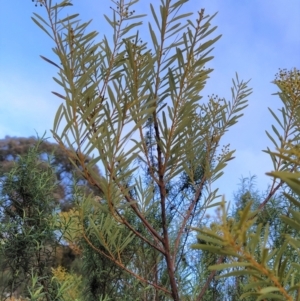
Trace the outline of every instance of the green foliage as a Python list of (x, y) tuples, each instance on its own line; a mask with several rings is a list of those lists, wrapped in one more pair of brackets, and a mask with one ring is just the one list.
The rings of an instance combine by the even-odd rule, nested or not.
[[(33, 21), (55, 42), (53, 50), (59, 62), (40, 56), (58, 69), (58, 76), (53, 79), (62, 89), (62, 93), (52, 92), (63, 100), (54, 119), (53, 136), (85, 178), (101, 192), (101, 206), (97, 208), (91, 204), (92, 196), (81, 202), (78, 211), (81, 235), (89, 247), (134, 278), (126, 278), (131, 289), (137, 289), (135, 298), (146, 300), (191, 300), (191, 296), (198, 290), (197, 280), (189, 281), (190, 268), (185, 250), (190, 236), (189, 226), (200, 223), (205, 209), (214, 205), (217, 191), (210, 191), (210, 184), (221, 176), (223, 168), (232, 157), (233, 151), (226, 147), (216, 157), (222, 136), (242, 116), (241, 112), (247, 105), (247, 97), (251, 92), (247, 82), (240, 81), (237, 75), (233, 81), (232, 101), (211, 97), (207, 103), (200, 103), (201, 93), (212, 70), (204, 67), (213, 58), (210, 54), (213, 46), (220, 36), (209, 38), (216, 28), (210, 24), (215, 15), (207, 16), (202, 8), (192, 20), (192, 13), (179, 14), (187, 0), (165, 1), (149, 6), (153, 22), (148, 24), (149, 41), (145, 42), (140, 33), (145, 29), (142, 22), (144, 15), (135, 14), (134, 6), (138, 1), (124, 1), (114, 2), (113, 17), (104, 16), (112, 29), (112, 45), (106, 36), (96, 43), (97, 31), (88, 32), (89, 22), (82, 23), (77, 15), (61, 16), (73, 2), (65, 0), (53, 5), (52, 0), (39, 1), (45, 7), (47, 19), (34, 13)], [(103, 177), (97, 176), (92, 169), (96, 163), (103, 167)], [(86, 163), (86, 158), (96, 152), (94, 160)], [(147, 182), (140, 178), (146, 169)], [(64, 233), (71, 235), (70, 228)]]
[[(96, 43), (97, 31), (87, 32), (90, 22), (82, 23), (77, 15), (62, 15), (72, 4), (72, 0), (64, 0), (54, 5), (51, 0), (37, 0), (45, 8), (47, 19), (35, 14), (33, 20), (54, 42), (53, 50), (59, 62), (40, 56), (58, 69), (58, 75), (54, 79), (63, 92), (52, 92), (63, 101), (56, 114), (52, 134), (78, 172), (96, 189), (88, 193), (74, 184), (74, 208), (51, 217), (50, 208), (39, 205), (48, 191), (41, 195), (32, 193), (30, 199), (38, 213), (28, 219), (30, 210), (25, 206), (27, 195), (23, 195), (23, 204), (15, 203), (14, 210), (7, 210), (7, 214), (16, 225), (7, 223), (3, 226), (10, 235), (10, 240), (3, 236), (1, 250), (7, 251), (3, 259), (12, 261), (11, 268), (14, 272), (12, 283), (19, 281), (19, 276), (30, 280), (28, 292), (31, 300), (187, 300), (223, 300), (229, 296), (232, 300), (300, 300), (299, 219), (300, 215), (299, 162), (299, 71), (280, 71), (274, 83), (280, 88), (279, 96), (283, 103), (279, 117), (270, 110), (279, 127), (272, 125), (272, 134), (265, 132), (279, 153), (266, 149), (273, 163), (274, 170), (270, 175), (274, 180), (266, 196), (261, 201), (250, 189), (239, 195), (239, 205), (231, 213), (226, 202), (216, 203), (217, 191), (210, 191), (210, 184), (223, 175), (223, 169), (234, 153), (228, 145), (219, 150), (221, 139), (225, 133), (241, 116), (251, 90), (237, 75), (233, 81), (231, 102), (213, 95), (204, 103), (201, 94), (212, 70), (206, 68), (214, 44), (221, 36), (209, 37), (217, 29), (210, 24), (214, 16), (207, 16), (202, 8), (194, 21), (191, 13), (179, 14), (187, 0), (161, 0), (159, 7), (149, 4), (153, 22), (148, 24), (149, 41), (144, 41), (143, 15), (136, 15), (134, 7), (138, 0), (113, 2), (113, 17), (104, 16), (112, 29), (112, 44), (106, 36)], [(30, 260), (54, 228), (59, 230), (62, 236), (81, 257), (80, 273), (57, 268), (40, 272), (28, 258), (10, 257), (10, 250), (18, 251), (25, 241)], [(205, 210), (221, 204), (218, 214), (219, 221), (208, 225), (204, 220)], [(29, 165), (34, 177), (29, 182), (40, 189), (46, 187), (37, 180), (34, 167)], [(191, 228), (198, 232), (197, 241), (190, 251)], [(102, 176), (93, 169), (97, 163), (103, 168)], [(274, 194), (280, 189), (286, 189), (281, 197)], [(50, 188), (52, 183), (45, 175), (44, 179)], [(37, 226), (44, 226), (41, 233), (36, 230)], [(39, 214), (47, 215), (48, 219), (40, 219)], [(10, 185), (16, 182), (13, 174)], [(21, 168), (18, 173), (27, 175)], [(92, 160), (86, 159), (96, 153)], [(229, 289), (224, 293), (225, 283)]]
[[(39, 167), (47, 166), (49, 158), (54, 169), (54, 173), (58, 181), (57, 185), (55, 186), (54, 193), (53, 206), (60, 204), (60, 209), (63, 211), (68, 211), (72, 206), (73, 194), (71, 185), (74, 179), (76, 179), (76, 185), (81, 185), (85, 190), (87, 194), (94, 192), (96, 195), (98, 192), (95, 186), (90, 185), (80, 174), (73, 166), (65, 152), (61, 149), (57, 143), (51, 143), (45, 140), (39, 145), (39, 156), (38, 158), (40, 162)], [(3, 179), (5, 173), (9, 173), (20, 156), (24, 156), (28, 154), (29, 149), (37, 144), (37, 140), (36, 137), (11, 137), (7, 136), (3, 139), (0, 139), (0, 177)], [(94, 165), (94, 172), (100, 176), (99, 169)], [(87, 158), (88, 162), (92, 158)]]
[(227, 258), (227, 262), (210, 266), (209, 270), (227, 270), (218, 278), (229, 277), (238, 277), (242, 275), (247, 278), (247, 283), (243, 288), (244, 292), (239, 298), (250, 300), (299, 300), (300, 296), (299, 251), (300, 207), (299, 196), (300, 198), (299, 163), (298, 141), (299, 133), (299, 107), (300, 101), (299, 86), (299, 72), (295, 70), (290, 72), (281, 71), (275, 83), (280, 89), (279, 95), (284, 105), (281, 111), (283, 118), (283, 122), (271, 111), (277, 122), (281, 125), (284, 135), (280, 135), (278, 130), (272, 126), (274, 132), (281, 143), (280, 148), (274, 139), (268, 132), (267, 134), (279, 152), (275, 153), (268, 150), (276, 170), (267, 174), (274, 178), (273, 187), (276, 179), (280, 180), (276, 187), (276, 191), (283, 183), (292, 190), (288, 193), (283, 191), (283, 195), (290, 204), (286, 215), (280, 215), (281, 224), (285, 225), (273, 243), (270, 239), (270, 224), (263, 221), (261, 213), (275, 190), (270, 192), (268, 197), (258, 207), (256, 211), (251, 211), (251, 202), (246, 202), (236, 218), (228, 218), (228, 211), (224, 199), (221, 206), (220, 223), (212, 224), (210, 228), (194, 228), (198, 233), (198, 244), (194, 244), (191, 248), (204, 250)]
[(7, 296), (16, 296), (33, 300), (76, 300), (72, 297), (80, 297), (80, 293), (83, 291), (81, 277), (75, 274), (71, 275), (61, 272), (63, 269), (60, 265), (56, 270), (56, 257), (61, 248), (54, 233), (61, 228), (57, 227), (57, 217), (55, 213), (55, 192), (58, 184), (55, 173), (58, 163), (54, 166), (52, 161), (53, 157), (49, 156), (47, 164), (39, 159), (45, 148), (43, 139), (39, 139), (24, 153), (14, 163), (8, 172), (2, 174), (1, 183), (0, 213), (1, 223), (0, 229), (1, 241), (0, 249), (1, 269), (1, 300), (5, 300)]
[[(26, 291), (26, 287), (30, 284), (31, 274), (36, 274), (39, 278), (38, 283), (42, 288), (41, 292), (49, 299), (55, 292), (55, 288), (51, 286), (50, 269), (53, 259), (53, 255), (55, 251), (55, 243), (52, 213), (53, 209), (53, 191), (56, 185), (56, 181), (49, 161), (49, 166), (42, 165), (38, 160), (38, 150), (41, 140), (36, 145), (30, 149), (27, 155), (21, 156), (9, 173), (6, 174), (1, 183), (0, 212), (1, 224), (0, 228), (1, 238), (1, 268), (2, 272), (1, 279), (1, 299), (5, 293), (11, 294), (15, 291)], [(49, 242), (51, 246), (49, 250)]]

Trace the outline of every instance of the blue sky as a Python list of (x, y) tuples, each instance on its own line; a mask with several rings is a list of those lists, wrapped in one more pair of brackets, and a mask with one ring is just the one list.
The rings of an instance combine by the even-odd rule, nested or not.
[[(249, 107), (244, 111), (245, 115), (227, 134), (221, 144), (230, 143), (232, 149), (236, 149), (235, 157), (225, 169), (225, 175), (213, 186), (220, 188), (219, 192), (225, 195), (227, 200), (231, 199), (233, 191), (237, 189), (237, 185), (241, 176), (257, 175), (257, 187), (262, 190), (266, 189), (270, 180), (264, 173), (273, 169), (269, 156), (261, 151), (268, 146), (273, 147), (265, 134), (265, 130), (271, 131), (271, 124), (275, 124), (268, 110), (268, 106), (275, 111), (281, 107), (279, 97), (270, 95), (276, 91), (276, 86), (271, 83), (279, 68), (300, 68), (300, 0), (190, 0), (186, 6), (187, 11), (196, 11), (204, 7), (209, 15), (219, 12), (211, 23), (218, 26), (216, 34), (223, 34), (222, 38), (216, 43), (213, 53), (215, 59), (207, 66), (215, 69), (203, 92), (204, 99), (213, 93), (231, 100), (231, 80), (237, 71), (240, 79), (251, 80), (250, 85), (253, 89), (253, 93), (249, 98)], [(51, 136), (50, 131), (56, 111), (62, 101), (50, 92), (59, 90), (52, 78), (56, 73), (56, 68), (39, 58), (39, 54), (57, 61), (51, 49), (54, 45), (50, 39), (34, 24), (31, 18), (33, 12), (43, 15), (44, 9), (36, 6), (29, 0), (22, 1), (2, 1), (0, 15), (0, 140), (7, 135), (19, 137), (35, 136), (35, 129), (40, 136), (47, 130), (47, 136)], [(109, 29), (102, 14), (111, 15), (109, 7), (113, 4), (108, 0), (73, 0), (74, 6), (69, 12), (79, 12), (83, 21), (94, 19), (90, 28), (98, 31), (100, 39), (104, 34), (109, 35)], [(135, 9), (139, 13), (149, 13), (149, 1), (141, 0)], [(152, 4), (157, 7), (161, 1), (151, 0)]]

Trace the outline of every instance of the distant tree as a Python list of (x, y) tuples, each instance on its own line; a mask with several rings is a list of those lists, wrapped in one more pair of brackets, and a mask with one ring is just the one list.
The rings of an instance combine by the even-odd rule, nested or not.
[(56, 293), (56, 288), (51, 285), (51, 268), (56, 250), (53, 225), (53, 192), (56, 185), (56, 179), (50, 164), (46, 165), (37, 160), (38, 148), (41, 142), (37, 142), (36, 145), (31, 147), (25, 155), (18, 157), (18, 160), (10, 167), (10, 171), (4, 175), (1, 181), (0, 206), (0, 217), (1, 221), (0, 230), (1, 244), (0, 248), (1, 268), (1, 300), (7, 294), (11, 295), (16, 292), (24, 292), (30, 284), (32, 274), (37, 275), (39, 284), (43, 287), (42, 292), (46, 299), (50, 301)]
[[(83, 190), (85, 194), (94, 193), (95, 195), (99, 195), (97, 187), (90, 185), (87, 180), (84, 179), (80, 172), (69, 160), (64, 151), (62, 151), (58, 144), (49, 142), (45, 139), (39, 143), (38, 162), (40, 163), (35, 167), (41, 170), (41, 172), (49, 167), (49, 159), (54, 170), (56, 182), (53, 192), (53, 197), (50, 201), (51, 208), (60, 207), (55, 210), (65, 212), (74, 207), (74, 184)], [(1, 181), (5, 181), (7, 176), (19, 161), (21, 157), (27, 156), (30, 149), (38, 143), (38, 139), (34, 137), (24, 138), (26, 137), (12, 137), (6, 136), (5, 139), (0, 139), (0, 177)], [(59, 244), (56, 248), (54, 263), (54, 266), (62, 265), (64, 267), (69, 271), (73, 266), (78, 272), (78, 261), (80, 256), (68, 245), (62, 242), (58, 242)], [(10, 222), (10, 216), (3, 209), (4, 203), (2, 203), (2, 207), (0, 209), (2, 211), (1, 220), (2, 225)], [(96, 165), (93, 170), (100, 176), (99, 170)], [(2, 192), (2, 188), (0, 186), (0, 193)], [(49, 248), (51, 245), (49, 241)]]
[[(73, 206), (72, 202), (73, 198), (73, 184), (78, 185), (85, 189), (87, 193), (93, 192), (97, 195), (99, 192), (96, 187), (91, 185), (82, 175), (80, 171), (72, 164), (65, 152), (61, 149), (57, 143), (51, 143), (45, 140), (39, 146), (40, 155), (39, 156), (40, 163), (38, 168), (42, 168), (48, 165), (48, 159), (51, 158), (51, 163), (54, 167), (54, 170), (58, 184), (54, 191), (53, 206), (59, 204), (62, 211), (67, 211)], [(19, 159), (20, 156), (27, 155), (29, 150), (32, 146), (36, 145), (37, 141), (36, 137), (11, 137), (7, 136), (4, 139), (0, 139), (0, 178), (3, 178), (4, 173), (10, 172), (14, 165)], [(93, 166), (93, 170), (100, 176), (100, 172), (97, 166)], [(91, 160), (91, 158), (87, 158), (87, 162)]]
[[(64, 215), (76, 206), (75, 200), (78, 195), (87, 195), (92, 194), (97, 196), (101, 195), (96, 187), (88, 183), (81, 174), (70, 161), (66, 155), (56, 143), (51, 143), (46, 140), (40, 141), (34, 137), (26, 138), (15, 137), (13, 138), (6, 136), (5, 139), (0, 140), (0, 158), (1, 166), (0, 177), (2, 182), (6, 182), (10, 175), (15, 169), (17, 165), (28, 156), (32, 156), (32, 149), (38, 145), (38, 152), (36, 152), (36, 164), (35, 168), (42, 173), (49, 168), (49, 161), (53, 170), (56, 185), (54, 185), (52, 191), (53, 197), (49, 199), (49, 205), (52, 211), (56, 207), (56, 212), (60, 212)], [(57, 235), (48, 241), (45, 247), (47, 250), (47, 265), (54, 268), (60, 266), (69, 272), (71, 271), (85, 275), (85, 288), (95, 287), (95, 279), (99, 279), (99, 275), (106, 276), (101, 278), (102, 285), (97, 285), (102, 293), (110, 292), (115, 285), (116, 279), (124, 276), (123, 271), (113, 267), (110, 262), (98, 255), (96, 260), (83, 260), (82, 257), (89, 259), (91, 252), (91, 247), (86, 243), (78, 253), (78, 247), (74, 242), (66, 241), (62, 244), (61, 240), (62, 236)], [(2, 199), (0, 207), (1, 215), (2, 230), (5, 231), (7, 225), (11, 224), (11, 218), (10, 211), (14, 210), (14, 204), (9, 200)], [(7, 270), (2, 269), (3, 273), (0, 283), (4, 285), (7, 281)], [(8, 260), (7, 253), (3, 253), (1, 259), (4, 267)], [(23, 283), (18, 289), (18, 295), (23, 290), (25, 290), (27, 282), (19, 280)], [(4, 232), (0, 235), (4, 239), (9, 234)], [(94, 166), (94, 171), (100, 176), (99, 169)], [(0, 188), (0, 193), (5, 193), (4, 186)], [(87, 265), (86, 262), (91, 262), (91, 265)], [(29, 279), (28, 274), (24, 279)], [(92, 293), (91, 298), (96, 297)], [(43, 204), (43, 199), (39, 201)]]

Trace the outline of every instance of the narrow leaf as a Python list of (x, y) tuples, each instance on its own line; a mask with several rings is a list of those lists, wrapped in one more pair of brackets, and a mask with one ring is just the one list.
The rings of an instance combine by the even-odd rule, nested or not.
[(62, 70), (62, 68), (52, 61), (41, 55), (40, 56), (40, 57), (49, 63), (57, 67), (61, 70)]
[(40, 23), (33, 17), (30, 18), (45, 32), (51, 39), (53, 39), (50, 33), (45, 29), (43, 25), (40, 24), (42, 23)]

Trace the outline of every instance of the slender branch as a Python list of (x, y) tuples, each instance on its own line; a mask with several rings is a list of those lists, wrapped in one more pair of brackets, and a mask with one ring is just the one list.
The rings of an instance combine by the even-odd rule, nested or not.
[[(208, 288), (210, 283), (213, 279), (217, 271), (215, 270), (213, 271), (212, 271), (206, 281), (206, 282), (196, 300), (197, 301), (201, 301), (203, 296), (204, 296), (205, 293)], [(217, 261), (216, 264), (220, 264), (221, 263), (225, 260), (225, 256), (221, 256)]]
[(144, 241), (150, 246), (154, 248), (158, 251), (164, 255), (165, 255), (165, 250), (164, 250), (161, 248), (152, 243), (148, 240), (136, 230), (132, 227), (130, 223), (117, 211), (116, 211), (119, 216), (126, 227), (127, 227), (138, 237)]
[(177, 250), (178, 249), (180, 240), (185, 228), (189, 218), (190, 218), (191, 213), (195, 207), (199, 199), (206, 179), (206, 177), (203, 177), (201, 181), (200, 185), (197, 191), (196, 191), (194, 199), (188, 208), (185, 215), (179, 230), (177, 236), (175, 240), (174, 247), (173, 260), (175, 264), (175, 261)]
[[(160, 144), (161, 139), (159, 127), (158, 122), (157, 112), (158, 111), (154, 110), (153, 115), (154, 128), (157, 147), (158, 172), (160, 196), (161, 214), (161, 219), (163, 231), (163, 243), (165, 251), (165, 258), (172, 292), (172, 296), (175, 301), (179, 301), (179, 296), (178, 289), (175, 278), (175, 273), (173, 261), (171, 257), (169, 241), (167, 224), (166, 209), (166, 187), (164, 179), (164, 165), (162, 155), (162, 150)], [(161, 43), (158, 56), (158, 64), (156, 73), (155, 98), (157, 97), (160, 83), (160, 74), (161, 62), (165, 39), (166, 29), (169, 12), (170, 0), (167, 0), (165, 10), (166, 8), (166, 18), (164, 18), (161, 27)]]
[(83, 230), (83, 232), (82, 234), (85, 240), (89, 245), (90, 247), (107, 258), (109, 259), (118, 266), (136, 278), (142, 282), (147, 283), (147, 284), (152, 286), (159, 290), (160, 290), (168, 294), (168, 295), (172, 295), (172, 293), (166, 289), (158, 285), (147, 280), (136, 274), (132, 271), (125, 267), (122, 263), (106, 254), (102, 251), (95, 247), (90, 241)]
[(113, 179), (117, 185), (118, 185), (120, 190), (123, 194), (127, 202), (130, 203), (130, 206), (146, 227), (154, 237), (155, 239), (156, 237), (159, 241), (163, 242), (163, 239), (151, 225), (147, 220), (140, 212), (136, 204), (135, 204), (133, 199), (126, 193), (124, 192), (126, 191), (124, 187), (119, 183), (118, 182), (114, 176)]

